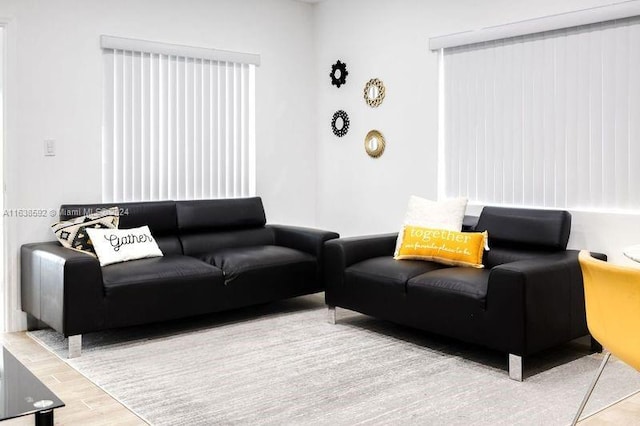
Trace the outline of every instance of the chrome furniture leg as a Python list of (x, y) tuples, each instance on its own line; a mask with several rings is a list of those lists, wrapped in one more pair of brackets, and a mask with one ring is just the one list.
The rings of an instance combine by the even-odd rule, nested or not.
[(508, 354), (508, 358), (509, 378), (513, 380), (519, 381), (523, 381), (523, 362), (522, 357), (512, 354)]
[(335, 325), (336, 323), (336, 308), (335, 306), (327, 305), (328, 313), (328, 322)]
[(68, 359), (79, 357), (81, 354), (82, 338), (82, 334), (70, 336), (68, 338)]
[(600, 377), (610, 357), (611, 353), (607, 352), (595, 376), (590, 385), (572, 422), (572, 426), (576, 425), (596, 385), (596, 384)]

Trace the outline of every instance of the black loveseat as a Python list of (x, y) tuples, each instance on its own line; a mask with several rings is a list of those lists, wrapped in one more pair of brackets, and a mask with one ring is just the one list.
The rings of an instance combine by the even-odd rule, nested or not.
[(69, 337), (69, 357), (80, 355), (81, 334), (111, 328), (135, 325), (215, 312), (323, 291), (322, 266), (323, 245), (326, 240), (339, 237), (336, 233), (297, 227), (267, 225), (261, 198), (254, 198), (187, 201), (172, 201), (86, 205), (62, 205), (60, 220), (92, 213), (97, 210), (117, 205), (121, 211), (119, 227), (124, 229), (148, 225), (164, 256), (137, 260), (101, 267), (97, 259), (88, 254), (65, 248), (57, 242), (27, 244), (21, 247), (21, 282), (22, 310)]
[(509, 353), (509, 377), (522, 381), (522, 361), (524, 357), (588, 334), (585, 315), (582, 275), (577, 259), (578, 251), (566, 250), (572, 219), (568, 212), (558, 211), (485, 207), (478, 218), (465, 217), (465, 230), (488, 231), (490, 249), (483, 258), (484, 269), (448, 266), (433, 262), (393, 259), (397, 234), (336, 239), (326, 243), (325, 258), (325, 295), (331, 322), (335, 323), (335, 307), (340, 307)]

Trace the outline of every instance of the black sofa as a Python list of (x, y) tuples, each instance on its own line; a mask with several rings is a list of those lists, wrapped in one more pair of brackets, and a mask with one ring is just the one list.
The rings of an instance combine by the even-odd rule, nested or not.
[(148, 225), (164, 256), (137, 260), (101, 267), (97, 259), (88, 254), (65, 248), (57, 242), (26, 244), (21, 247), (21, 284), (22, 308), (31, 318), (45, 323), (69, 338), (69, 357), (79, 356), (82, 334), (111, 328), (135, 325), (215, 312), (323, 291), (322, 267), (323, 245), (326, 240), (339, 237), (336, 233), (298, 227), (267, 225), (261, 198), (186, 201), (173, 201), (61, 206), (60, 220), (92, 213), (97, 210), (117, 205), (121, 211), (119, 229)]
[[(566, 250), (571, 226), (571, 215), (565, 211), (558, 211), (485, 207), (478, 218), (466, 217), (464, 231), (488, 231), (490, 249), (483, 258), (484, 269), (446, 266), (438, 263), (413, 260), (393, 260), (397, 234), (335, 239), (326, 243), (325, 258), (325, 295), (330, 322), (335, 323), (335, 306), (344, 308), (423, 330), (477, 344), (509, 354), (509, 377), (522, 381), (522, 363), (524, 357), (588, 334), (585, 315), (582, 275), (577, 259), (578, 251)], [(595, 350), (598, 343), (591, 341)]]

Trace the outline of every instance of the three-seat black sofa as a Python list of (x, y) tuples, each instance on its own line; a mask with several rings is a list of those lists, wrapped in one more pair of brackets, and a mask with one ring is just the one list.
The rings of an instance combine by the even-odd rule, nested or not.
[(63, 247), (57, 241), (23, 245), (21, 251), (21, 290), (23, 311), (69, 337), (69, 357), (79, 356), (82, 334), (106, 329), (154, 322), (220, 311), (323, 291), (322, 262), (324, 242), (339, 235), (335, 233), (306, 228), (267, 224), (261, 198), (255, 197), (240, 199), (147, 202), (83, 205), (62, 205), (60, 217), (62, 221), (116, 205), (120, 208), (120, 228), (131, 228), (148, 225), (164, 256), (137, 260), (101, 267), (97, 259), (91, 255)]
[[(566, 249), (571, 227), (571, 215), (564, 211), (485, 207), (477, 220), (467, 217), (466, 231), (488, 231), (490, 251), (486, 252), (483, 261), (484, 269), (449, 266), (433, 262), (413, 260), (393, 260), (397, 234), (344, 238), (327, 241), (325, 253), (325, 296), (331, 322), (335, 323), (335, 307), (340, 307), (508, 353), (510, 378), (522, 380), (522, 358), (588, 334), (585, 315), (582, 275), (577, 258), (579, 252)], [(598, 342), (592, 342), (595, 350)]]

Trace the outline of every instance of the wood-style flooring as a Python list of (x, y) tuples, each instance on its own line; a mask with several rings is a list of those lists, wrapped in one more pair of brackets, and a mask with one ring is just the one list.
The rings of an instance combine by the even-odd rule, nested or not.
[[(65, 402), (66, 406), (55, 410), (55, 425), (146, 425), (144, 421), (63, 361), (30, 338), (24, 332), (0, 334), (0, 343), (9, 349), (11, 353), (27, 367), (61, 399)], [(640, 391), (580, 422), (581, 425), (640, 425)], [(3, 421), (2, 426), (34, 425), (33, 416)]]
[[(55, 425), (81, 425), (85, 426), (118, 425), (147, 425), (140, 418), (63, 361), (30, 338), (24, 333), (25, 332), (0, 334), (0, 342), (22, 363), (28, 368), (65, 403), (65, 407), (54, 410)], [(1, 426), (34, 426), (34, 416), (26, 416), (1, 422)]]

